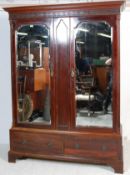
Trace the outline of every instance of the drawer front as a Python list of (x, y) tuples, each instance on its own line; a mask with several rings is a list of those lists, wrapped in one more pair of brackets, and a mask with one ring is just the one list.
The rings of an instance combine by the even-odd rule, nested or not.
[(61, 140), (60, 136), (51, 135), (47, 134), (35, 133), (19, 132), (12, 132), (11, 135), (11, 150), (16, 151), (24, 152), (25, 153), (29, 153), (46, 154), (62, 154), (63, 152), (63, 144)]
[(94, 138), (80, 137), (72, 136), (74, 137), (67, 138), (65, 142), (65, 146), (64, 153), (67, 155), (71, 155), (80, 157), (93, 158), (112, 158), (116, 157), (117, 155), (118, 154), (116, 148), (117, 150), (116, 144), (113, 140), (106, 138), (108, 139), (103, 138), (98, 139)]

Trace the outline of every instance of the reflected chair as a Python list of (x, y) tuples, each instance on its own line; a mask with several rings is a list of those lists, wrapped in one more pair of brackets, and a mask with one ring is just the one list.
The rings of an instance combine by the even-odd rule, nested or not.
[(95, 81), (92, 71), (90, 73), (86, 75), (84, 74), (85, 75), (81, 74), (77, 75), (76, 84), (76, 98), (75, 96), (77, 103), (82, 103), (83, 105), (83, 106), (87, 107), (88, 112), (88, 116), (90, 116), (90, 102), (94, 100), (94, 95), (93, 90), (95, 85)]

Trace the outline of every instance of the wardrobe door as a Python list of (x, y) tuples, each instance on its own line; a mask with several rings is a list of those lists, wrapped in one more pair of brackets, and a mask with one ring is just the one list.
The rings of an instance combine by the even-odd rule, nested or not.
[[(90, 18), (72, 19), (73, 23), (72, 29), (73, 37), (72, 35), (74, 41), (72, 46), (74, 54), (75, 55), (71, 54), (74, 63), (71, 67), (75, 69), (75, 78), (73, 78), (73, 83), (75, 84), (74, 93), (75, 91), (74, 98), (74, 103), (75, 109), (73, 109), (73, 119), (74, 127), (79, 128), (94, 128), (92, 127), (100, 128), (113, 129), (113, 121), (118, 117), (117, 114), (118, 109), (115, 106), (119, 99), (118, 88), (116, 91), (114, 87), (119, 85), (118, 75), (116, 71), (117, 65), (115, 64), (118, 59), (115, 53), (117, 48), (114, 44), (116, 36), (116, 27), (112, 25), (113, 23), (107, 18), (96, 18)], [(114, 21), (114, 17), (112, 20)]]
[(50, 28), (51, 22), (41, 23), (29, 22), (31, 23), (26, 23), (18, 26), (15, 33), (17, 46), (16, 51), (16, 62), (14, 70), (16, 70), (16, 81), (16, 92), (13, 92), (16, 94), (17, 112), (16, 120), (19, 124), (23, 124), (31, 126), (39, 125), (40, 126), (44, 125), (49, 126), (52, 124), (52, 115), (53, 117), (52, 110), (52, 103), (51, 98), (52, 100), (53, 93), (52, 86), (53, 88), (52, 66), (51, 68), (52, 58), (50, 53), (51, 51), (50, 42), (51, 30)]
[(55, 40), (54, 38), (55, 43), (54, 48), (55, 46), (55, 55), (54, 53), (55, 59), (54, 57), (55, 63), (55, 73), (56, 93), (55, 102), (56, 106), (56, 127), (60, 129), (68, 129), (70, 126), (70, 124), (71, 109), (70, 104), (71, 99), (70, 90), (70, 73), (71, 75), (70, 68), (70, 19), (68, 18), (55, 18), (54, 21), (54, 32)]

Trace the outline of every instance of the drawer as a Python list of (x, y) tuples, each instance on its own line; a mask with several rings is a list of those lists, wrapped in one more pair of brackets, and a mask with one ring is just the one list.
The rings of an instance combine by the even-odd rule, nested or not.
[(74, 137), (67, 138), (65, 142), (64, 154), (69, 155), (71, 155), (81, 157), (92, 158), (96, 157), (101, 158), (109, 158), (116, 157), (117, 155), (117, 150), (116, 143), (111, 140), (107, 139), (101, 139), (82, 137), (72, 136)]
[(61, 140), (62, 140), (60, 136), (54, 135), (53, 134), (49, 135), (50, 134), (37, 133), (19, 132), (12, 132), (11, 135), (11, 150), (20, 152), (29, 153), (46, 154), (62, 154), (63, 152), (63, 144)]

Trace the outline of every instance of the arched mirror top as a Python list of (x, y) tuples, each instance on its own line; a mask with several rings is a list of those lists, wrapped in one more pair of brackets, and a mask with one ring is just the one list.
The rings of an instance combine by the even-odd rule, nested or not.
[(17, 38), (18, 36), (18, 41), (17, 41), (19, 45), (21, 42), (24, 43), (22, 42), (27, 43), (29, 41), (38, 41), (36, 42), (40, 41), (43, 45), (47, 47), (49, 44), (49, 29), (46, 25), (30, 24), (26, 24), (28, 25), (23, 25), (17, 28), (19, 29), (16, 30)]
[[(35, 63), (33, 64), (37, 67), (42, 67), (43, 65), (43, 55), (42, 48), (47, 47), (49, 47), (49, 38), (50, 38), (49, 34), (49, 30), (47, 26), (45, 25), (32, 24), (28, 24), (26, 25), (20, 26), (16, 32), (17, 40), (17, 52), (18, 50), (17, 56), (18, 64), (20, 60), (20, 62), (21, 66), (23, 62), (25, 60), (20, 57), (26, 57), (30, 58), (31, 57), (35, 57), (36, 59), (36, 65)], [(30, 63), (29, 63), (28, 61), (28, 67)], [(29, 61), (29, 59), (27, 60)]]

